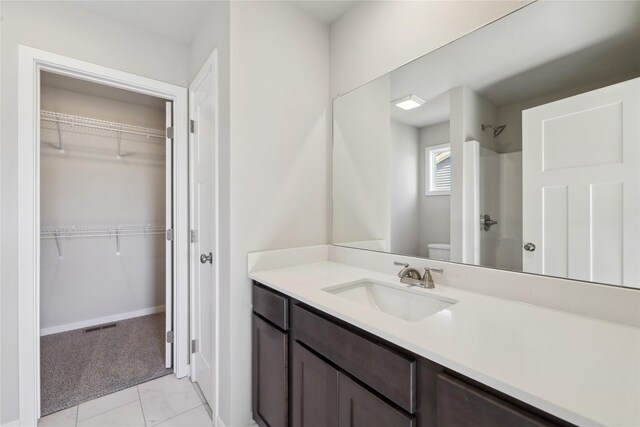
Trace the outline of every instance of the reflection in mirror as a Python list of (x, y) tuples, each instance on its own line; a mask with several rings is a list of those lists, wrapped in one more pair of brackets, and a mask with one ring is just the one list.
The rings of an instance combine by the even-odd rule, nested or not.
[(334, 100), (333, 193), (333, 244), (640, 288), (640, 2), (537, 2)]

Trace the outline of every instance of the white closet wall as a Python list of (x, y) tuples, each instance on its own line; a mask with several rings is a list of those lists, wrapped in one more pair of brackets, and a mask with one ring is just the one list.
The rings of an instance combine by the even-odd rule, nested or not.
[[(64, 154), (54, 147), (59, 142), (56, 128), (42, 130), (41, 157), (41, 227), (89, 226), (147, 224), (164, 226), (165, 189), (164, 140), (156, 139), (153, 144), (123, 140), (121, 153), (139, 153), (117, 159), (116, 139), (97, 132), (62, 131)], [(120, 241), (120, 254), (116, 254), (116, 239), (112, 237), (97, 237), (66, 239), (41, 239), (41, 334), (47, 334), (126, 317), (164, 310), (164, 234), (121, 236)], [(132, 96), (130, 102), (72, 91), (66, 88), (42, 86), (41, 109), (56, 112), (164, 130), (164, 104), (160, 99), (155, 102), (147, 97)]]

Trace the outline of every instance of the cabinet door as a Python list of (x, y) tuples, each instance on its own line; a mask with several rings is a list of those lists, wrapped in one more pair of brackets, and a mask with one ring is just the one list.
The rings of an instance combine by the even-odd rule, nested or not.
[(415, 417), (410, 416), (395, 408), (356, 383), (348, 377), (339, 372), (338, 377), (338, 427), (387, 427), (391, 426), (398, 427), (415, 427)]
[(497, 426), (506, 427), (549, 427), (554, 425), (546, 421), (515, 407), (509, 403), (445, 374), (439, 374), (437, 380), (437, 415), (439, 427), (493, 427)]
[(262, 427), (288, 427), (288, 335), (266, 322), (254, 314), (253, 319), (252, 374), (252, 403), (254, 420)]
[(292, 427), (337, 427), (337, 391), (338, 371), (295, 341), (292, 345), (291, 373), (292, 409), (291, 407)]

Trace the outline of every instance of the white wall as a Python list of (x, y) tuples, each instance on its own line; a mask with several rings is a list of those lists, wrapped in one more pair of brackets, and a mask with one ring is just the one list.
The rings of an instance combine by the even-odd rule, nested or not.
[(491, 150), (496, 151), (496, 142), (491, 129), (482, 130), (482, 125), (496, 125), (498, 119), (496, 107), (485, 98), (468, 87), (464, 87), (464, 105), (463, 116), (465, 137), (465, 141), (475, 140), (479, 142), (481, 146)]
[(391, 120), (391, 168), (390, 185), (391, 189), (390, 212), (390, 252), (418, 256), (419, 246), (419, 224), (418, 220), (420, 207), (419, 184), (420, 159), (419, 154), (419, 129), (396, 121)]
[(450, 243), (450, 195), (425, 195), (425, 164), (424, 155), (426, 147), (431, 146), (448, 143), (450, 139), (450, 126), (449, 121), (444, 122), (421, 128), (420, 131), (420, 151), (419, 155), (420, 163), (420, 173), (419, 175), (420, 191), (419, 195), (420, 203), (419, 236), (419, 256), (428, 257), (428, 243)]
[(523, 188), (522, 183), (522, 151), (500, 154), (500, 208), (498, 228), (499, 238), (496, 256), (496, 267), (518, 271), (522, 271), (522, 232), (523, 228), (522, 215)]
[(497, 110), (499, 124), (505, 124), (507, 125), (503, 132), (496, 139), (497, 144), (496, 147), (497, 151), (503, 153), (522, 151), (522, 111), (531, 108), (545, 104), (618, 83), (634, 78), (638, 77), (639, 73), (632, 73), (613, 77), (605, 80), (593, 82), (583, 85), (551, 93), (541, 94), (539, 96), (512, 104), (499, 106)]
[(343, 94), (387, 73), (472, 31), (526, 5), (530, 1), (457, 1), (453, 2), (437, 1), (366, 1), (358, 3), (331, 26), (331, 94), (332, 98), (339, 94)]
[(353, 245), (353, 242), (372, 241), (384, 242), (383, 250), (389, 250), (390, 220), (390, 192), (391, 166), (389, 82), (388, 76), (383, 76), (357, 91), (345, 95), (335, 100), (333, 106), (334, 121), (333, 138), (333, 243)]
[(0, 422), (5, 423), (18, 418), (18, 399), (17, 250), (17, 76), (18, 43), (167, 82), (183, 86), (188, 83), (187, 48), (178, 43), (61, 2), (21, 2), (2, 1), (1, 6), (2, 19), (1, 38), (1, 124), (1, 225), (1, 313), (1, 382), (0, 397), (2, 418)]
[(462, 173), (464, 164), (463, 159), (463, 144), (465, 140), (464, 101), (464, 88), (460, 86), (450, 90), (450, 125), (449, 138), (451, 149), (451, 167), (452, 173), (451, 180), (450, 203), (450, 260), (456, 262), (462, 262), (463, 258), (463, 210), (464, 206), (463, 201), (463, 179)]
[(227, 427), (243, 427), (250, 425), (251, 401), (251, 283), (247, 276), (247, 252), (252, 251), (321, 244), (326, 242), (326, 147), (328, 142), (329, 98), (329, 35), (327, 26), (309, 17), (295, 6), (287, 2), (258, 2), (231, 2), (231, 5), (231, 249), (230, 315), (231, 321), (229, 353), (233, 356), (229, 365), (221, 368), (229, 370), (232, 380), (228, 388), (220, 392), (229, 394), (230, 407), (220, 412)]
[[(41, 223), (43, 227), (51, 226), (141, 224), (165, 225), (165, 151), (163, 138), (154, 145), (138, 142), (141, 138), (123, 139), (122, 152), (139, 154), (116, 159), (116, 138), (81, 132), (62, 131), (64, 154), (53, 148), (59, 141), (58, 130), (45, 128), (41, 134)], [(164, 305), (165, 253), (164, 234), (148, 236), (131, 236), (121, 238), (120, 255), (116, 254), (116, 242), (114, 238), (61, 239), (62, 259), (55, 240), (47, 239), (41, 241), (41, 330), (45, 333), (76, 328), (75, 323), (100, 323), (100, 318), (151, 309)], [(41, 92), (41, 109), (158, 129), (165, 128), (165, 110), (44, 86)]]

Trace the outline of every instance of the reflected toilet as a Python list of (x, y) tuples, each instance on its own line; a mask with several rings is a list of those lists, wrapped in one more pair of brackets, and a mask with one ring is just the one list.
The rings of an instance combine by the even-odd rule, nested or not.
[(428, 245), (428, 258), (447, 261), (450, 260), (450, 243), (432, 243)]

